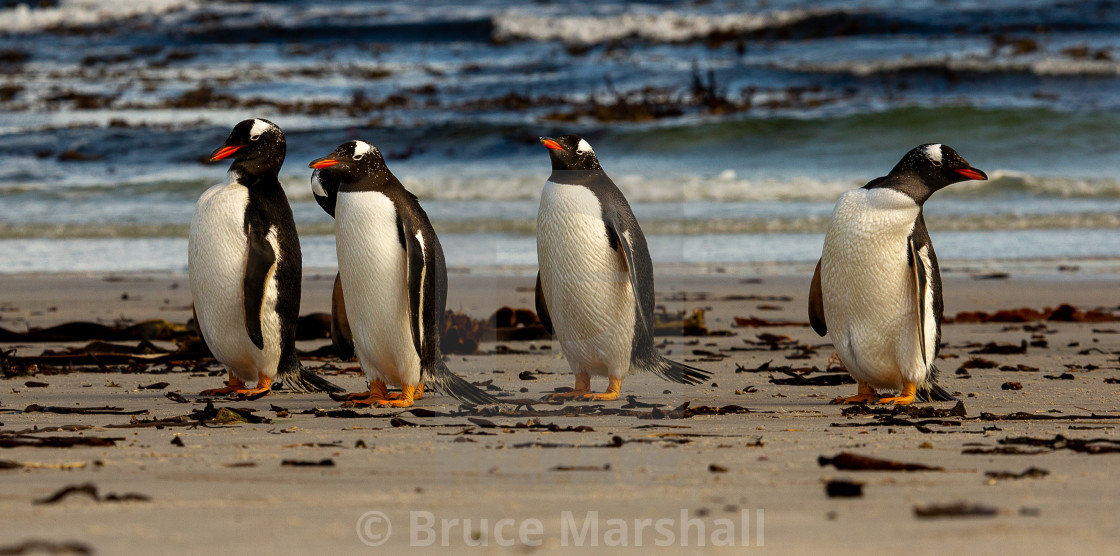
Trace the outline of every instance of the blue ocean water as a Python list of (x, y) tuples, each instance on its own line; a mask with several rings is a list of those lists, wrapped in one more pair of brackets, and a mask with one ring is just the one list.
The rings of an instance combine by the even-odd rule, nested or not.
[(1119, 258), (1120, 244), (1120, 4), (1115, 2), (918, 0), (913, 2), (772, 0), (561, 3), (489, 0), (464, 6), (448, 2), (214, 2), (195, 0), (60, 0), (33, 4), (0, 1), (0, 272), (51, 271), (182, 270), (186, 265), (185, 238), (194, 202), (205, 188), (224, 179), (225, 167), (202, 163), (239, 119), (265, 116), (286, 130), (290, 152), (282, 177), (304, 239), (307, 266), (333, 266), (332, 223), (311, 199), (307, 162), (356, 137), (371, 141), (387, 154), (390, 167), (421, 199), (447, 248), (451, 265), (533, 265), (534, 212), (550, 163), (535, 138), (575, 131), (590, 139), (607, 171), (629, 197), (648, 236), (655, 261), (676, 263), (805, 262), (816, 258), (831, 207), (839, 193), (885, 173), (910, 147), (929, 142), (948, 143), (994, 179), (949, 187), (927, 204), (927, 218), (942, 260)]

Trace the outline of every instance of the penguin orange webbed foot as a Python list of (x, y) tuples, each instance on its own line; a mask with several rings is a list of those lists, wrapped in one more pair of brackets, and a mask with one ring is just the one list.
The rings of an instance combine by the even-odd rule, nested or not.
[(332, 398), (336, 401), (344, 401), (341, 407), (369, 407), (388, 398), (387, 387), (383, 381), (376, 379), (370, 382), (370, 388), (368, 392), (349, 393), (343, 396), (336, 397), (332, 394)]
[(858, 388), (857, 395), (848, 397), (839, 397), (830, 402), (833, 404), (850, 404), (873, 403), (879, 400), (879, 395), (870, 385), (861, 381), (857, 381)]
[(847, 397), (839, 397), (834, 399), (831, 403), (834, 404), (855, 404), (874, 403), (880, 399), (876, 394), (856, 394), (858, 395)]
[(231, 397), (236, 400), (243, 401), (250, 401), (258, 399), (268, 395), (271, 391), (271, 386), (265, 386), (263, 387), (259, 386), (257, 388), (249, 389), (244, 389), (233, 392)]
[(591, 394), (587, 394), (581, 397), (582, 400), (587, 401), (609, 401), (616, 400), (620, 397), (621, 383), (621, 379), (610, 377), (607, 391), (603, 393)]
[(199, 393), (200, 396), (221, 396), (238, 392), (243, 390), (244, 384), (238, 385), (229, 385), (225, 387), (205, 390)]
[(399, 408), (412, 407), (414, 404), (415, 397), (418, 387), (410, 385), (402, 385), (402, 392), (395, 398), (381, 400), (377, 402), (380, 407), (395, 407)]
[[(423, 396), (424, 386), (420, 385), (416, 387), (414, 394), (414, 400), (422, 400)], [(396, 400), (401, 399), (403, 393), (394, 392), (388, 394), (386, 398), (388, 400)]]
[(549, 400), (564, 400), (581, 398), (593, 394), (589, 389), (586, 390), (575, 390), (568, 392), (548, 394), (547, 399)]
[(882, 404), (905, 405), (912, 404), (915, 398), (912, 394), (911, 396), (904, 396), (881, 398), (875, 403)]
[(401, 408), (412, 407), (414, 404), (414, 400), (401, 398), (402, 399), (384, 400), (377, 402), (380, 407), (392, 407)]
[(234, 394), (245, 391), (246, 387), (245, 383), (238, 377), (234, 376), (231, 372), (227, 381), (227, 386), (220, 388), (203, 390), (199, 395), (202, 396), (222, 396), (230, 394)]
[(584, 401), (610, 401), (617, 400), (620, 396), (620, 392), (612, 392), (608, 391), (603, 393), (593, 393), (584, 395), (580, 399)]
[(233, 398), (239, 400), (253, 400), (258, 399), (270, 393), (272, 380), (271, 378), (258, 373), (258, 380), (257, 387), (253, 388), (245, 388), (243, 384), (241, 389), (236, 390), (231, 393)]
[(575, 375), (576, 381), (574, 389), (570, 392), (554, 393), (547, 396), (547, 400), (558, 400), (581, 399), (586, 396), (592, 395), (590, 388), (590, 375), (585, 373), (579, 373)]
[(912, 403), (915, 399), (916, 395), (916, 386), (909, 383), (904, 383), (901, 393), (896, 397), (888, 397), (882, 398), (876, 403), (881, 404), (907, 405)]

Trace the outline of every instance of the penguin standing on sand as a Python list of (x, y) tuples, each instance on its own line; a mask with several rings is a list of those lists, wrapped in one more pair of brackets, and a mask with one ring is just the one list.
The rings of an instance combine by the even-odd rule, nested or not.
[[(442, 248), (424, 210), (387, 167), (379, 149), (363, 141), (350, 141), (339, 146), (329, 155), (308, 164), (317, 171), (311, 184), (318, 203), (335, 218), (340, 284), (335, 300), (342, 301), (352, 334), (353, 345), (370, 384), (369, 392), (345, 396), (346, 405), (388, 405), (407, 408), (423, 396), (425, 385), (469, 403), (496, 403), (495, 399), (454, 374), (446, 366), (439, 346), (446, 306), (447, 278)], [(400, 395), (387, 394), (387, 384), (401, 387)]]
[[(988, 179), (985, 173), (969, 165), (956, 151), (943, 144), (926, 144), (909, 151), (887, 176), (876, 178), (861, 188), (843, 193), (834, 210), (809, 293), (809, 318), (814, 330), (821, 336), (828, 334), (846, 368), (858, 382), (858, 395), (837, 399), (833, 403), (859, 403), (868, 402), (910, 404), (916, 397), (922, 401), (948, 401), (956, 399), (936, 383), (937, 371), (934, 365), (939, 349), (943, 308), (941, 280), (936, 257), (923, 217), (923, 205), (933, 193), (955, 182)], [(878, 397), (877, 388), (901, 392), (896, 397)]]
[[(199, 199), (190, 227), (188, 260), (189, 278), (197, 321), (203, 338), (216, 359), (228, 368), (229, 376), (227, 387), (203, 391), (202, 395), (234, 394), (251, 396), (267, 394), (277, 373), (286, 386), (297, 391), (339, 391), (336, 386), (301, 367), (295, 351), (296, 325), (300, 303), (302, 262), (300, 246), (291, 209), (277, 177), (285, 157), (286, 143), (282, 129), (265, 119), (249, 119), (236, 125), (222, 146), (211, 154), (210, 161), (233, 158), (226, 183), (210, 187)], [(245, 383), (256, 381), (256, 388), (247, 388)]]
[[(589, 143), (575, 134), (554, 138), (541, 138), (551, 157), (552, 173), (544, 187), (537, 219), (537, 249), (539, 268), (536, 285), (536, 306), (541, 321), (548, 332), (556, 336), (576, 378), (574, 391), (551, 397), (593, 400), (614, 400), (619, 397), (622, 380), (632, 371), (650, 371), (667, 380), (683, 384), (697, 384), (711, 376), (705, 371), (663, 358), (653, 344), (654, 285), (652, 264), (644, 236), (625, 197), (603, 170)], [(590, 391), (590, 375), (608, 376), (609, 384), (606, 393), (594, 394)]]

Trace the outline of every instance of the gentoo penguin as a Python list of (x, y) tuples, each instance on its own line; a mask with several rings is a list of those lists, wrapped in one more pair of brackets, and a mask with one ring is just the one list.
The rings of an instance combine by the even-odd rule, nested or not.
[[(369, 392), (346, 396), (346, 405), (388, 405), (407, 408), (423, 395), (425, 385), (469, 403), (496, 403), (495, 399), (454, 374), (445, 365), (440, 348), (447, 292), (446, 268), (442, 248), (424, 210), (387, 167), (379, 149), (363, 141), (350, 141), (339, 146), (329, 155), (308, 164), (317, 171), (311, 183), (317, 202), (335, 218), (336, 245), (340, 279), (346, 294), (341, 297), (352, 333), (353, 345), (370, 385)], [(400, 395), (388, 395), (386, 385), (401, 386)]]
[[(706, 371), (665, 359), (657, 351), (653, 342), (654, 283), (652, 263), (644, 236), (625, 197), (604, 171), (589, 143), (575, 134), (541, 139), (551, 158), (552, 172), (544, 186), (537, 221), (537, 249), (539, 268), (536, 284), (536, 307), (543, 326), (557, 338), (575, 376), (575, 389), (570, 393), (552, 395), (557, 398), (578, 398), (590, 400), (614, 400), (619, 397), (622, 380), (632, 371), (650, 371), (667, 380), (684, 384), (697, 384), (711, 376)], [(606, 393), (591, 394), (590, 375), (608, 376), (609, 384)]]
[[(984, 172), (972, 167), (954, 149), (942, 144), (926, 144), (909, 151), (887, 176), (876, 178), (863, 187), (843, 193), (834, 210), (809, 293), (809, 321), (820, 336), (828, 334), (846, 368), (858, 382), (858, 395), (836, 399), (835, 403), (859, 403), (876, 400), (880, 403), (909, 404), (917, 397), (922, 401), (949, 401), (955, 398), (936, 383), (937, 371), (934, 365), (939, 349), (943, 308), (941, 280), (936, 257), (923, 217), (923, 205), (933, 193), (955, 182), (988, 179)], [(900, 391), (899, 396), (878, 398), (877, 389)]]
[[(227, 367), (229, 374), (227, 387), (204, 391), (202, 395), (234, 394), (247, 395), (267, 394), (277, 373), (286, 386), (296, 391), (336, 391), (340, 388), (302, 368), (295, 352), (296, 323), (300, 304), (302, 257), (292, 212), (277, 176), (287, 151), (284, 135), (279, 127), (264, 119), (248, 119), (237, 124), (221, 147), (212, 153), (210, 161), (233, 158), (226, 184), (215, 185), (202, 194), (193, 215), (189, 238), (188, 268), (196, 318), (206, 344), (217, 360)], [(245, 383), (256, 381), (256, 388), (247, 388)]]

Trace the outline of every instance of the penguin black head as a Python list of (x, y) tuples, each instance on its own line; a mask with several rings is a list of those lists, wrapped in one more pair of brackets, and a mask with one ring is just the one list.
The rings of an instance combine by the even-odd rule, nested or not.
[(329, 155), (310, 162), (309, 167), (315, 169), (312, 178), (312, 190), (319, 205), (329, 214), (334, 215), (334, 206), (339, 188), (348, 183), (352, 183), (372, 177), (376, 184), (384, 183), (389, 173), (382, 154), (375, 146), (363, 141), (356, 140), (341, 144)]
[(578, 135), (570, 134), (554, 138), (541, 137), (540, 141), (548, 150), (552, 164), (554, 170), (602, 170), (600, 164), (594, 152), (589, 143)]
[(911, 177), (916, 179), (895, 180), (896, 185), (892, 186), (911, 196), (919, 205), (935, 192), (951, 184), (968, 180), (988, 180), (987, 175), (982, 171), (973, 167), (953, 149), (946, 145), (933, 143), (919, 146), (908, 152), (892, 170), (889, 176), (897, 178)]
[(237, 124), (222, 145), (210, 155), (211, 162), (233, 157), (234, 163), (230, 169), (238, 168), (254, 175), (269, 173), (278, 173), (286, 156), (286, 141), (283, 131), (272, 122), (262, 119), (248, 119)]

